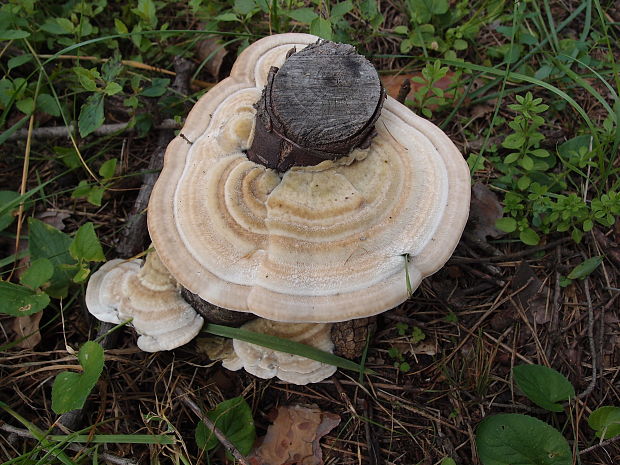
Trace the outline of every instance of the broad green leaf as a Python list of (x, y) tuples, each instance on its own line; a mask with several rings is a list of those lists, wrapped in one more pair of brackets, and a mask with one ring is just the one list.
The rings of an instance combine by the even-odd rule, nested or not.
[(104, 364), (104, 350), (98, 343), (91, 341), (87, 341), (80, 349), (78, 355), (78, 360), (83, 368), (83, 373), (63, 372), (56, 376), (52, 388), (52, 410), (58, 414), (64, 413), (75, 409), (82, 408), (88, 396), (100, 377)]
[(106, 86), (103, 90), (104, 93), (109, 96), (114, 95), (122, 91), (122, 86), (119, 84), (115, 82), (108, 82)]
[(214, 19), (217, 21), (231, 22), (235, 21), (239, 21), (239, 19), (236, 14), (232, 12), (227, 12), (229, 13), (223, 13), (219, 15), (217, 15)]
[(38, 293), (26, 287), (4, 281), (0, 281), (0, 314), (6, 314), (14, 316), (24, 316), (36, 313), (47, 307), (50, 301), (49, 296), (43, 293)]
[(567, 401), (575, 396), (575, 391), (573, 386), (562, 374), (551, 368), (539, 365), (518, 365), (513, 368), (513, 374), (515, 382), (519, 389), (533, 402), (539, 406), (548, 410), (556, 412), (561, 412), (565, 409), (559, 402)]
[(40, 258), (31, 262), (29, 268), (20, 276), (20, 282), (24, 285), (32, 289), (36, 289), (40, 287), (49, 280), (50, 280), (54, 272), (54, 265), (46, 258)]
[(596, 436), (602, 439), (609, 439), (620, 435), (620, 407), (610, 406), (604, 406), (597, 409), (590, 414), (588, 421), (589, 426), (596, 431)]
[(430, 22), (433, 16), (443, 14), (447, 12), (449, 7), (448, 0), (408, 0), (409, 10), (411, 14), (415, 16), (416, 20), (421, 24)]
[(114, 21), (116, 32), (120, 34), (128, 34), (129, 31), (127, 27), (120, 19), (114, 17)]
[(37, 109), (46, 113), (52, 116), (60, 116), (61, 113), (59, 105), (55, 98), (48, 94), (42, 94), (37, 95), (36, 106)]
[(31, 54), (26, 54), (22, 55), (19, 55), (8, 60), (7, 64), (9, 69), (10, 70), (18, 67), (22, 65), (31, 61), (32, 61), (33, 57)]
[(373, 374), (372, 370), (363, 367), (352, 361), (301, 343), (277, 337), (236, 328), (212, 324), (209, 324), (202, 330), (210, 334), (240, 340), (265, 347), (282, 352), (297, 355), (341, 368), (357, 372), (363, 372), (366, 374)]
[(515, 219), (511, 217), (504, 217), (499, 219), (498, 219), (495, 224), (496, 228), (502, 231), (509, 233), (515, 231), (517, 226), (517, 223)]
[(81, 226), (76, 233), (74, 238), (69, 247), (69, 251), (72, 257), (77, 260), (95, 261), (96, 262), (105, 261), (105, 257), (99, 240), (95, 232), (93, 223), (89, 222)]
[(89, 96), (82, 106), (78, 120), (78, 126), (81, 137), (85, 137), (100, 127), (104, 122), (104, 95), (100, 93)]
[[(13, 211), (17, 210), (18, 206), (17, 204), (13, 209), (6, 211), (4, 214), (0, 215), (0, 231), (5, 229), (12, 224), (15, 218), (13, 214)], [(20, 197), (19, 193), (12, 191), (0, 191), (0, 208), (1, 208)]]
[(521, 241), (524, 243), (528, 245), (536, 245), (539, 243), (540, 239), (539, 235), (533, 230), (529, 228), (527, 228), (522, 231), (521, 232), (519, 236)]
[(117, 158), (113, 158), (103, 163), (99, 169), (99, 173), (105, 180), (112, 178), (114, 175), (117, 163)]
[(339, 18), (350, 12), (353, 8), (353, 4), (351, 0), (347, 0), (336, 4), (332, 6), (330, 10), (330, 14), (331, 18)]
[(318, 14), (311, 8), (301, 8), (293, 10), (286, 13), (289, 17), (303, 24), (310, 24), (314, 19), (318, 18)]
[(80, 266), (80, 267), (76, 273), (73, 278), (73, 282), (78, 283), (78, 284), (86, 281), (86, 280), (90, 274), (90, 268), (86, 265), (84, 264)]
[(440, 463), (440, 465), (456, 465), (456, 464), (455, 460), (450, 457), (445, 457)]
[[(236, 397), (219, 403), (214, 410), (207, 412), (207, 416), (237, 448), (243, 455), (247, 455), (250, 451), (255, 440), (255, 429), (253, 421), (251, 409), (243, 397)], [(207, 451), (216, 448), (219, 442), (215, 436), (206, 427), (202, 421), (196, 427), (195, 437), (198, 447)]]
[(0, 30), (0, 40), (13, 40), (26, 38), (30, 36), (30, 35), (31, 34), (26, 31), (18, 30)]
[(50, 286), (45, 290), (51, 297), (66, 297), (68, 285), (71, 283), (76, 270), (76, 263), (69, 253), (68, 249), (72, 241), (70, 237), (57, 229), (39, 220), (33, 218), (29, 218), (29, 248), (32, 261), (42, 258), (48, 259), (54, 266), (54, 273), (50, 281)]
[(321, 17), (317, 17), (311, 22), (310, 27), (310, 33), (320, 37), (326, 40), (332, 40), (332, 30), (331, 23), (327, 20)]
[(84, 89), (88, 91), (93, 92), (98, 90), (96, 79), (100, 79), (100, 74), (96, 70), (92, 69), (91, 70), (81, 67), (77, 66), (73, 67), (73, 71), (77, 76), (80, 83)]
[(29, 97), (28, 98), (22, 99), (16, 102), (16, 107), (23, 113), (27, 115), (29, 115), (34, 112), (35, 107), (35, 103), (33, 98)]
[(74, 26), (72, 22), (66, 18), (48, 18), (40, 27), (40, 29), (51, 34), (56, 35), (61, 35), (72, 34), (74, 31)]
[(500, 414), (485, 418), (478, 426), (476, 432), (476, 445), (482, 465), (572, 465), (572, 453), (569, 444), (559, 431), (547, 424), (535, 418), (526, 415), (516, 414)]
[(569, 160), (573, 154), (579, 153), (580, 149), (590, 150), (589, 149), (592, 142), (592, 136), (588, 135), (581, 135), (572, 138), (561, 144), (557, 148), (558, 153), (563, 159)]
[(569, 273), (568, 278), (571, 279), (582, 279), (586, 277), (592, 273), (602, 262), (604, 258), (603, 256), (595, 256), (587, 259), (578, 265)]
[(135, 14), (146, 23), (153, 28), (155, 28), (157, 24), (156, 8), (153, 0), (138, 0), (138, 4), (136, 8), (132, 8), (131, 12)]
[(244, 16), (259, 8), (254, 0), (235, 0), (234, 3), (233, 10), (238, 13)]
[(167, 90), (170, 83), (170, 79), (164, 78), (154, 78), (151, 83), (151, 86), (145, 89), (141, 93), (141, 95), (147, 97), (159, 97), (163, 95)]

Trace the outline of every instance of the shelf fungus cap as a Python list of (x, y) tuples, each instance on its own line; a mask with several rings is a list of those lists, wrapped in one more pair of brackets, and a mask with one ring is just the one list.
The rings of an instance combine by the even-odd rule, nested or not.
[(129, 261), (118, 259), (112, 260), (103, 265), (90, 279), (86, 292), (86, 304), (89, 312), (99, 320), (117, 324), (132, 318), (132, 324), (140, 335), (136, 343), (140, 349), (147, 352), (170, 350), (185, 344), (195, 337), (202, 328), (203, 320), (188, 303), (183, 300), (176, 282), (167, 271), (155, 252), (150, 252), (144, 262), (139, 259)]
[(152, 194), (148, 212), (149, 231), (163, 263), (179, 283), (208, 302), (227, 309), (248, 312), (276, 321), (326, 323), (366, 317), (388, 310), (403, 302), (422, 279), (438, 270), (452, 254), (465, 225), (469, 211), (470, 181), (468, 166), (451, 140), (437, 127), (388, 96), (375, 125), (376, 134), (367, 149), (357, 149), (341, 159), (324, 161), (314, 166), (294, 166), (283, 174), (251, 161), (245, 156), (254, 136), (256, 108), (272, 66), (282, 66), (290, 49), (300, 50), (317, 41), (317, 37), (303, 34), (282, 34), (261, 39), (244, 50), (235, 63), (230, 77), (219, 83), (196, 103), (179, 136), (170, 143), (165, 156), (165, 165)]
[[(222, 360), (222, 364), (225, 368), (235, 371), (243, 368), (249, 373), (264, 379), (276, 377), (283, 381), (299, 385), (319, 382), (329, 377), (335, 373), (337, 367), (303, 357), (278, 351), (235, 339), (223, 341), (223, 344), (232, 345), (232, 350), (219, 347), (212, 347), (207, 351), (210, 357)], [(282, 338), (312, 346), (321, 350), (332, 353), (334, 348), (331, 338), (331, 324), (280, 323), (259, 318), (244, 324), (241, 328), (246, 330)]]

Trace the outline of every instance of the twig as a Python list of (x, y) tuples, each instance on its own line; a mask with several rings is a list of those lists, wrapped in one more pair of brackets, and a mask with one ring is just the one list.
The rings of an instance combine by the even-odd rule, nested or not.
[(380, 453), (380, 448), (378, 444), (371, 424), (372, 418), (372, 409), (366, 398), (360, 398), (359, 402), (362, 408), (363, 414), (365, 418), (364, 424), (366, 439), (368, 444), (369, 460), (369, 465), (379, 465), (383, 463)]
[[(117, 465), (137, 465), (136, 461), (130, 459), (126, 459), (115, 455), (103, 452), (97, 452), (98, 459), (102, 459)], [(0, 424), (0, 430), (22, 437), (32, 439), (37, 439), (34, 435), (27, 430), (18, 428), (8, 424)], [(95, 451), (90, 451), (86, 448), (74, 443), (69, 443), (67, 446), (70, 450), (91, 455), (95, 453)]]
[(589, 395), (593, 390), (596, 384), (597, 372), (597, 361), (596, 346), (593, 333), (594, 321), (593, 307), (590, 294), (588, 277), (585, 277), (583, 282), (588, 308), (588, 320), (587, 333), (591, 354), (592, 378), (585, 390), (576, 396), (579, 400)]
[(580, 451), (578, 455), (582, 455), (592, 451), (596, 449), (610, 445), (618, 441), (620, 441), (620, 436), (616, 436), (614, 437), (606, 440), (587, 448)]
[(521, 258), (563, 244), (572, 240), (571, 238), (562, 238), (540, 246), (532, 247), (522, 251), (500, 256), (494, 256), (477, 258), (459, 257), (452, 257), (446, 265), (470, 263), (477, 263), (498, 262), (509, 261)]
[[(75, 125), (71, 124), (67, 126), (43, 127), (32, 130), (31, 135), (32, 139), (43, 139), (63, 137), (69, 137), (75, 130)], [(127, 129), (130, 122), (121, 123), (105, 124), (93, 131), (92, 135), (97, 136), (103, 136), (117, 133)], [(154, 128), (160, 130), (165, 129), (180, 129), (182, 125), (171, 119), (165, 119), (159, 124)], [(29, 129), (22, 129), (11, 135), (8, 140), (13, 140), (28, 138)]]
[(244, 456), (239, 451), (205, 414), (203, 414), (197, 404), (187, 397), (187, 393), (185, 393), (178, 387), (175, 391), (183, 403), (204, 423), (208, 430), (212, 432), (228, 452), (238, 461), (240, 465), (249, 465)]
[[(156, 67), (140, 62), (132, 60), (121, 60), (121, 64), (127, 66), (165, 74), (172, 76), (177, 76), (178, 71), (174, 72), (163, 68)], [(62, 55), (61, 55), (55, 57), (55, 59), (82, 60), (96, 62), (105, 62), (109, 61), (109, 58), (101, 58), (93, 56)], [(191, 82), (192, 85), (203, 88), (208, 88), (213, 86), (216, 84), (194, 79)], [(45, 54), (37, 55), (41, 58), (50, 58), (54, 55)]]

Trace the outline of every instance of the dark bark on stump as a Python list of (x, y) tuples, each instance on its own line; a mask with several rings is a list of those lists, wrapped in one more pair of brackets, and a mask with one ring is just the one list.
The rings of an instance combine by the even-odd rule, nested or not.
[(285, 171), (294, 166), (313, 166), (325, 160), (333, 160), (348, 154), (355, 148), (367, 148), (375, 134), (374, 125), (380, 114), (385, 94), (376, 71), (370, 62), (356, 52), (353, 46), (321, 41), (291, 55), (280, 69), (271, 67), (267, 84), (257, 105), (257, 114), (254, 138), (247, 155), (250, 160), (280, 171)]
[(185, 301), (191, 305), (194, 309), (198, 313), (204, 318), (206, 322), (211, 323), (229, 326), (239, 326), (252, 319), (256, 318), (256, 316), (250, 313), (230, 310), (211, 304), (185, 288), (182, 288), (181, 295)]

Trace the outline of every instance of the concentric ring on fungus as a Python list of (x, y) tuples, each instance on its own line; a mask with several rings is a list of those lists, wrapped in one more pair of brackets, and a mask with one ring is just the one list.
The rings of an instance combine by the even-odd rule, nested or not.
[(440, 269), (456, 247), (468, 216), (470, 189), (469, 170), (458, 149), (440, 129), (388, 96), (376, 125), (377, 135), (367, 150), (355, 150), (349, 156), (310, 167), (295, 167), (282, 174), (248, 160), (245, 154), (253, 136), (255, 108), (271, 66), (280, 66), (291, 47), (299, 49), (316, 42), (317, 37), (303, 34), (281, 34), (257, 41), (240, 54), (230, 76), (201, 98), (187, 118), (182, 134), (167, 147), (164, 168), (152, 194), (148, 215), (149, 231), (162, 262), (180, 284), (210, 303), (228, 309), (253, 313), (271, 320), (290, 322), (336, 322), (373, 315), (397, 306), (408, 297), (407, 274), (411, 288), (416, 289), (422, 278)]

